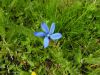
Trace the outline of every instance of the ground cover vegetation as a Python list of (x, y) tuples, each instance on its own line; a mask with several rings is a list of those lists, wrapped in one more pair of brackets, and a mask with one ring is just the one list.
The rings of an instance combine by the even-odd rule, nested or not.
[[(32, 71), (36, 72), (37, 75), (100, 75), (100, 0), (0, 0), (0, 75), (31, 75)], [(38, 31), (42, 31), (41, 28), (41, 23), (44, 22), (50, 27), (53, 22), (55, 23), (55, 32), (58, 32), (62, 34), (62, 38), (58, 40), (54, 41), (51, 40), (48, 47), (46, 48), (43, 47), (43, 38), (41, 38), (34, 36), (34, 32)]]

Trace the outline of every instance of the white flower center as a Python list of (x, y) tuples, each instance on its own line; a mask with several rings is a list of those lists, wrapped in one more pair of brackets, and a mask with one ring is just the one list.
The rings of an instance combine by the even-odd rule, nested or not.
[(47, 37), (50, 37), (50, 34), (47, 34)]

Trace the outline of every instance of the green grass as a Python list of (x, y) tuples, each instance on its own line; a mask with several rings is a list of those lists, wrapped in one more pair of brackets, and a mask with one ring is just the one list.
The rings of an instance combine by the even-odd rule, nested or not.
[[(34, 71), (39, 75), (100, 75), (100, 1), (98, 0), (0, 0), (0, 75), (31, 75), (31, 72)], [(33, 32), (37, 31), (41, 31), (41, 30), (40, 26), (41, 22), (45, 22), (50, 26), (52, 22), (56, 22), (56, 28), (55, 32), (59, 32), (62, 33), (62, 38), (56, 42), (52, 41), (50, 43), (49, 47), (45, 49), (43, 47), (43, 39), (37, 37), (33, 35)]]

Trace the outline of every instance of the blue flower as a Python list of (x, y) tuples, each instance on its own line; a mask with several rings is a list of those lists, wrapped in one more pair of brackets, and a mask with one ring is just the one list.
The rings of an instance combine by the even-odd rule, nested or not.
[(52, 40), (57, 40), (61, 38), (62, 37), (61, 33), (54, 33), (55, 27), (55, 23), (52, 23), (51, 28), (50, 26), (50, 31), (47, 25), (45, 25), (47, 24), (43, 22), (42, 24), (41, 22), (41, 27), (44, 32), (34, 32), (34, 35), (40, 37), (44, 37), (44, 48), (48, 47), (49, 43), (49, 42), (52, 38)]

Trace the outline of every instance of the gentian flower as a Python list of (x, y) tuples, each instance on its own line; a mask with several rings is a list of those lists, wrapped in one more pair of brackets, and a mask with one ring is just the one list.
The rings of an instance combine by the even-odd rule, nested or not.
[(52, 38), (52, 40), (57, 40), (61, 38), (62, 37), (61, 33), (54, 33), (55, 27), (55, 23), (52, 23), (51, 28), (50, 26), (50, 31), (47, 25), (45, 25), (47, 24), (43, 22), (42, 24), (41, 22), (41, 27), (44, 32), (34, 32), (34, 35), (40, 37), (44, 37), (44, 48), (48, 47), (49, 43), (49, 42)]

